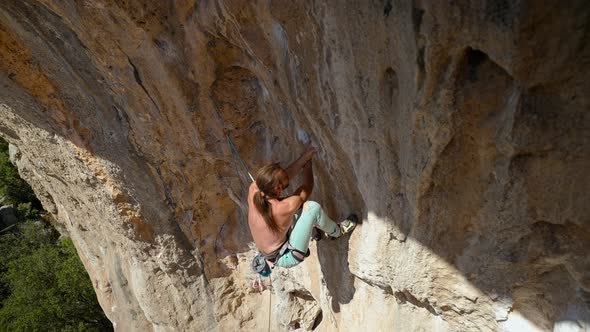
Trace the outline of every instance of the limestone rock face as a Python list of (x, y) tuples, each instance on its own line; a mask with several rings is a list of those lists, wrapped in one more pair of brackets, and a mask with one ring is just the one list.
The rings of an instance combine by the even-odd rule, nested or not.
[[(590, 172), (590, 7), (586, 1), (331, 1), (139, 1), (7, 0), (0, 3), (0, 134), (19, 149), (13, 155), (19, 170), (74, 242), (94, 284), (101, 305), (118, 331), (259, 330), (271, 325), (272, 330), (369, 331), (480, 331), (590, 330)], [(268, 161), (291, 162), (310, 140), (318, 147), (313, 198), (337, 221), (355, 210), (364, 220), (352, 235), (336, 241), (323, 240), (311, 245), (312, 257), (291, 270), (274, 269), (271, 287), (260, 294), (251, 288), (250, 259), (254, 252), (248, 227), (246, 197), (249, 180), (227, 145), (222, 129), (228, 128), (245, 161), (253, 171)]]

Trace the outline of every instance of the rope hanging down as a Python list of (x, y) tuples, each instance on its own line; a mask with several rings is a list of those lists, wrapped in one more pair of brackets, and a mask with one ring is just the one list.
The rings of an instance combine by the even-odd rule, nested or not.
[(232, 150), (237, 157), (241, 164), (244, 168), (253, 183), (254, 179), (250, 172), (249, 172), (248, 168), (240, 156), (230, 136), (228, 128), (224, 128), (223, 132)]
[[(232, 150), (237, 157), (241, 164), (252, 181), (253, 182), (255, 181), (253, 177), (249, 171), (248, 168), (240, 156), (238, 151), (230, 136), (228, 128), (224, 128), (223, 131), (225, 137), (226, 135), (226, 139)], [(260, 275), (257, 274), (256, 278), (253, 282), (252, 287), (260, 292), (260, 296), (264, 290), (264, 285), (261, 280)], [(272, 291), (273, 290), (269, 289), (269, 307), (268, 314), (269, 312), (268, 319), (268, 331), (270, 332), (271, 319), (272, 301)], [(269, 283), (272, 284), (272, 280), (269, 275)]]

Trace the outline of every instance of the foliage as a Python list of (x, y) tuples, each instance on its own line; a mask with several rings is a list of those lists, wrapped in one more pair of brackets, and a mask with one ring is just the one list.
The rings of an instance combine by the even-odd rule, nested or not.
[(0, 232), (0, 331), (109, 331), (113, 329), (111, 324), (102, 311), (98, 303), (90, 280), (79, 258), (71, 240), (67, 238), (60, 238), (59, 234), (50, 224), (46, 215), (35, 207), (35, 203), (30, 201), (30, 195), (24, 187), (28, 185), (18, 177), (18, 173), (7, 160), (7, 152), (0, 139), (0, 194), (9, 197), (11, 203), (17, 206), (18, 224), (14, 227)]
[(93, 331), (110, 330), (110, 324), (97, 302), (93, 287), (78, 257), (75, 249), (70, 239), (58, 240), (56, 232), (40, 221), (28, 221), (20, 227), (21, 236), (10, 236), (5, 244), (4, 236), (0, 238), (1, 250), (9, 249), (11, 251), (16, 248), (23, 251), (19, 254), (12, 253), (10, 260), (2, 259), (7, 271), (2, 276), (2, 281), (9, 286), (11, 293), (2, 303), (0, 310), (0, 326), (12, 331), (46, 331), (50, 326), (52, 330), (84, 331), (95, 330)]
[(29, 202), (36, 208), (40, 208), (41, 205), (31, 188), (25, 181), (21, 179), (16, 169), (9, 160), (8, 143), (4, 140), (0, 138), (0, 197), (4, 197), (7, 203), (15, 205), (22, 202)]

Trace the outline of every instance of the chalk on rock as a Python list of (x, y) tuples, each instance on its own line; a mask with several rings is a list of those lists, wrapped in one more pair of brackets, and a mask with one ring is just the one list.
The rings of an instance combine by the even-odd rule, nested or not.
[(298, 129), (297, 132), (297, 139), (302, 143), (306, 144), (310, 142), (310, 139), (309, 134), (302, 129)]

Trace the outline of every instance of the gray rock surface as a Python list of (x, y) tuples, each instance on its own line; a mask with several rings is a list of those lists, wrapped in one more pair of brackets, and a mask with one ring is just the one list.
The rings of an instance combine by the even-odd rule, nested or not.
[(20, 152), (17, 146), (13, 145), (14, 144), (9, 144), (9, 151), (8, 149), (9, 155), (9, 159), (14, 165), (19, 157), (19, 154)]
[[(42, 202), (71, 236), (92, 279), (102, 306), (118, 331), (259, 330), (271, 325), (272, 329), (367, 331), (457, 331), (588, 330), (590, 325), (590, 209), (588, 198), (590, 159), (590, 7), (586, 1), (255, 1), (94, 1), (0, 1), (0, 134), (21, 151), (13, 159)], [(249, 183), (221, 133), (224, 127), (230, 128), (236, 145), (252, 170), (271, 160), (288, 163), (309, 139), (319, 148), (314, 196), (336, 220), (355, 210), (364, 221), (350, 237), (312, 244), (312, 257), (294, 269), (274, 271), (271, 289), (259, 294), (251, 288), (249, 261), (253, 252), (246, 220), (246, 189)]]

